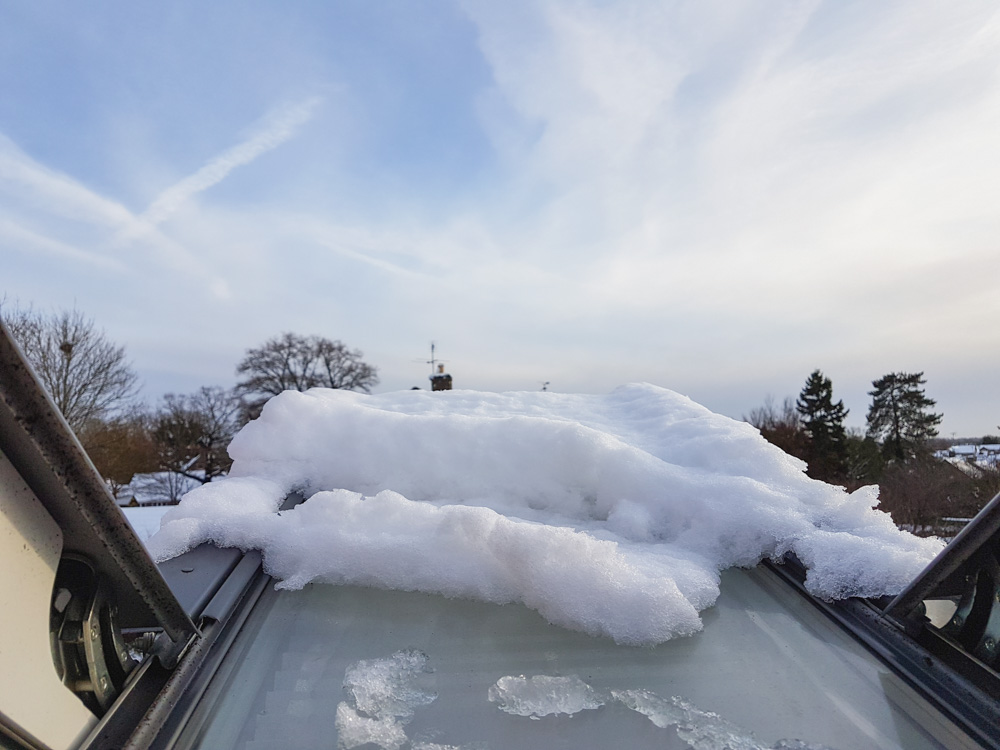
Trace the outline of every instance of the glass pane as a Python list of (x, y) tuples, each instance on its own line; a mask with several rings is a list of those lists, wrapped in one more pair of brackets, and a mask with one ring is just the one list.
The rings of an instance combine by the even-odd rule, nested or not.
[(916, 749), (975, 746), (855, 641), (766, 568), (725, 571), (719, 603), (703, 613), (705, 631), (651, 648), (625, 647), (553, 626), (521, 605), (498, 606), (415, 593), (316, 585), (297, 592), (269, 592), (258, 606), (202, 702), (196, 745), (211, 749), (348, 748), (374, 738), (366, 747), (421, 748), (440, 746), (479, 748), (711, 748), (725, 741), (738, 748), (800, 747)]

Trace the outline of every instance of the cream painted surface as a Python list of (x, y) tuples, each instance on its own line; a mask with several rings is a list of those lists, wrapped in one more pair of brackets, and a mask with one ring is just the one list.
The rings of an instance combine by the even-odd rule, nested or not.
[(49, 642), (49, 609), (55, 575), (62, 549), (62, 532), (5, 456), (0, 452), (0, 572), (0, 664), (0, 713), (22, 730), (55, 750), (74, 747), (96, 722), (96, 718), (60, 681), (54, 667)]

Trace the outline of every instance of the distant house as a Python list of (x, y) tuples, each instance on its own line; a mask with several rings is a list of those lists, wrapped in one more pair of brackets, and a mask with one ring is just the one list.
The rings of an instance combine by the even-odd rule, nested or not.
[(1000, 444), (958, 444), (934, 453), (935, 457), (949, 462), (956, 465), (967, 464), (983, 468), (997, 468), (1000, 463)]
[(949, 448), (948, 451), (949, 456), (956, 457), (960, 456), (965, 457), (974, 457), (978, 451), (978, 446), (974, 445), (954, 445)]
[(119, 506), (130, 507), (160, 506), (177, 504), (182, 496), (201, 484), (196, 479), (173, 472), (162, 471), (152, 473), (136, 474), (129, 484), (122, 487), (116, 494), (116, 501)]

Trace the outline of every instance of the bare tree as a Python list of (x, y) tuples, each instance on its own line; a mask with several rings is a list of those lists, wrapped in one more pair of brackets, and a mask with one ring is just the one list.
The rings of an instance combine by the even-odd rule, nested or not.
[(237, 384), (237, 391), (248, 397), (251, 417), (258, 415), (263, 405), (269, 398), (286, 390), (304, 391), (313, 387), (322, 387), (370, 392), (371, 388), (379, 382), (376, 368), (362, 361), (362, 351), (348, 349), (343, 343), (316, 336), (302, 336), (291, 333), (285, 333), (280, 336), (269, 340), (259, 348), (249, 349), (237, 368), (236, 373), (246, 377)]
[(75, 309), (46, 314), (16, 307), (2, 310), (3, 319), (30, 362), (55, 403), (73, 430), (79, 434), (92, 420), (106, 421), (125, 414), (134, 406), (138, 388), (138, 378), (126, 358), (124, 349), (109, 341), (102, 330), (95, 327), (94, 321)]
[(231, 439), (239, 429), (244, 408), (240, 399), (232, 391), (218, 387), (204, 387), (192, 395), (167, 394), (154, 420), (152, 433), (161, 469), (204, 483), (227, 472), (232, 462), (226, 450)]
[(150, 433), (147, 416), (143, 414), (135, 414), (109, 421), (91, 420), (80, 435), (81, 441), (95, 466), (104, 478), (112, 493), (117, 497), (136, 474), (144, 474), (156, 471), (158, 466), (156, 449)]
[(131, 483), (130, 486), (137, 497), (142, 497), (145, 502), (152, 500), (158, 504), (164, 503), (175, 504), (188, 492), (199, 486), (199, 482), (183, 475), (168, 471), (158, 471), (136, 476)]
[(748, 422), (759, 430), (764, 438), (789, 454), (805, 460), (808, 446), (808, 435), (794, 401), (791, 397), (786, 397), (780, 407), (776, 405), (772, 396), (768, 395), (762, 406), (752, 409), (748, 416), (744, 416), (744, 421)]
[(924, 454), (905, 462), (893, 462), (887, 466), (879, 481), (880, 509), (890, 513), (895, 523), (920, 535), (934, 534), (946, 535), (950, 523), (942, 519), (953, 517), (973, 518), (1000, 489), (1000, 474), (994, 469), (966, 465), (962, 468)]

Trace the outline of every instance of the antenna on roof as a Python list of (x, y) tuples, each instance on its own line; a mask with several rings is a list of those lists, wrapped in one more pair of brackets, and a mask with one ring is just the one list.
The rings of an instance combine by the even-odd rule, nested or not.
[(435, 356), (435, 344), (432, 340), (431, 345), (431, 359), (426, 363), (431, 365), (431, 370), (432, 374), (434, 373), (436, 361)]
[(437, 359), (435, 355), (436, 345), (432, 340), (431, 345), (431, 356), (430, 360), (423, 361), (427, 364), (431, 365), (431, 371), (432, 375), (438, 371), (439, 367), (447, 362), (444, 360)]
[(452, 377), (444, 371), (445, 366), (444, 361), (438, 360), (435, 355), (435, 343), (431, 341), (431, 359), (426, 362), (431, 365), (431, 374), (429, 377), (432, 387), (432, 391), (445, 390), (452, 390)]

